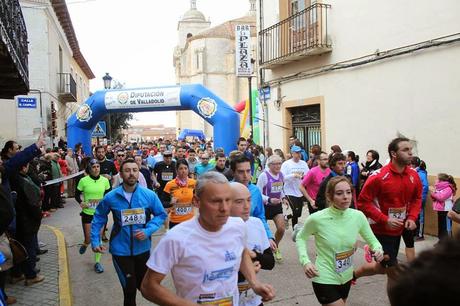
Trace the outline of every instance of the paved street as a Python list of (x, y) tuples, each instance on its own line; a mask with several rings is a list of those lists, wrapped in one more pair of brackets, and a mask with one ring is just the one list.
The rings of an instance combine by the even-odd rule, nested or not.
[[(70, 267), (70, 275), (75, 306), (92, 305), (122, 305), (122, 292), (112, 262), (110, 255), (104, 255), (102, 260), (105, 270), (103, 274), (96, 274), (93, 270), (93, 255), (89, 248), (86, 254), (82, 255), (78, 253), (79, 244), (82, 240), (82, 236), (79, 213), (80, 209), (76, 202), (72, 199), (67, 201), (65, 208), (58, 211), (43, 222), (63, 230), (67, 244)], [(277, 296), (273, 302), (267, 304), (276, 306), (299, 305), (318, 305), (310, 281), (305, 277), (298, 262), (294, 243), (290, 240), (291, 230), (288, 231), (281, 245), (284, 258), (283, 263), (277, 264), (273, 271), (263, 271), (258, 275), (264, 281), (270, 283), (275, 287)], [(352, 288), (349, 299), (349, 305), (363, 306), (367, 305), (378, 306), (389, 305), (385, 290), (385, 276), (376, 276), (359, 280), (357, 285)], [(416, 246), (418, 251), (435, 243), (435, 238), (422, 242), (418, 242)], [(355, 256), (355, 266), (364, 262), (363, 252), (360, 248)], [(152, 305), (138, 294), (138, 305)], [(154, 238), (154, 244), (160, 239), (162, 233), (157, 233)], [(173, 288), (169, 276), (165, 283), (169, 288)], [(312, 239), (309, 244), (312, 251), (314, 247)], [(403, 253), (399, 258), (404, 259)]]
[(26, 306), (41, 305), (49, 305), (51, 306), (58, 305), (59, 299), (58, 274), (59, 276), (58, 255), (58, 251), (56, 237), (50, 228), (42, 226), (39, 233), (39, 240), (47, 244), (44, 248), (48, 250), (48, 252), (40, 256), (40, 260), (37, 264), (37, 268), (41, 270), (40, 274), (45, 276), (45, 280), (42, 282), (28, 287), (24, 286), (24, 281), (21, 281), (13, 285), (14, 284), (7, 283), (6, 290), (8, 295), (16, 297), (18, 301), (16, 305)]

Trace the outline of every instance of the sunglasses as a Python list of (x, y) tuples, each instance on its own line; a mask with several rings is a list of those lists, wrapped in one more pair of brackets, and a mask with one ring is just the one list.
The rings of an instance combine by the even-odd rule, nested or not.
[(121, 155), (116, 155), (119, 157), (124, 157), (126, 155), (123, 154)]

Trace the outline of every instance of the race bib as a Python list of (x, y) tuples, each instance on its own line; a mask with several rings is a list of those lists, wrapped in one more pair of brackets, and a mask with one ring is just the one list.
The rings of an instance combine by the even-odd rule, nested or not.
[(169, 181), (173, 179), (173, 172), (163, 172), (161, 176), (163, 181)]
[(273, 182), (271, 186), (271, 193), (280, 193), (283, 189), (283, 183), (281, 182)]
[(233, 306), (233, 297), (228, 297), (224, 298), (221, 298), (216, 300), (208, 301), (202, 301), (200, 300), (196, 302), (201, 305), (216, 306)]
[(89, 200), (87, 203), (87, 207), (92, 209), (96, 209), (97, 205), (99, 204), (100, 200)]
[(335, 255), (335, 259), (336, 271), (337, 273), (341, 273), (352, 267), (354, 250), (350, 250), (348, 251), (337, 253)]
[(145, 224), (146, 222), (146, 217), (144, 208), (137, 208), (135, 209), (125, 209), (121, 211), (122, 219), (122, 226), (132, 225), (137, 224)]
[(401, 207), (399, 208), (389, 208), (388, 212), (388, 216), (391, 218), (393, 218), (401, 220), (405, 220), (406, 218), (406, 209), (405, 207)]
[(189, 214), (192, 212), (192, 205), (190, 204), (175, 204), (174, 207), (174, 211), (176, 215), (181, 216)]

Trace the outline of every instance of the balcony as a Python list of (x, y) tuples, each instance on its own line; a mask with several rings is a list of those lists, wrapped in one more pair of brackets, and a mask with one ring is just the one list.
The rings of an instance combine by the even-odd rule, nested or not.
[(15, 96), (21, 94), (26, 94), (29, 90), (28, 52), (27, 32), (20, 5), (18, 0), (10, 0), (6, 1), (0, 1), (0, 98), (11, 99)]
[(63, 103), (72, 102), (77, 102), (77, 94), (76, 83), (74, 79), (70, 73), (58, 73), (58, 80), (59, 84), (58, 91), (58, 95), (59, 101)]
[(297, 13), (282, 21), (259, 32), (259, 41), (260, 49), (259, 64), (261, 68), (266, 68), (270, 69), (289, 62), (296, 61), (308, 56), (331, 52), (332, 46), (328, 34), (328, 10), (332, 7), (328, 4), (317, 3)]

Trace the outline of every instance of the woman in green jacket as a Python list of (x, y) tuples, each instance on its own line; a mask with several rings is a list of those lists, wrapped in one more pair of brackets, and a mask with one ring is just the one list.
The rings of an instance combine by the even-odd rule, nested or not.
[[(381, 261), (383, 257), (382, 247), (374, 235), (364, 214), (360, 211), (353, 209), (349, 209), (351, 203), (353, 186), (347, 177), (338, 176), (331, 179), (327, 185), (326, 192), (329, 207), (308, 217), (302, 230), (297, 234), (296, 241), (300, 261), (307, 277), (312, 279), (314, 292), (318, 300), (322, 305), (345, 306), (353, 277), (353, 254), (355, 253), (358, 234), (368, 243), (376, 261)], [(307, 253), (307, 240), (310, 235), (314, 235), (317, 255), (316, 262), (312, 263)]]

